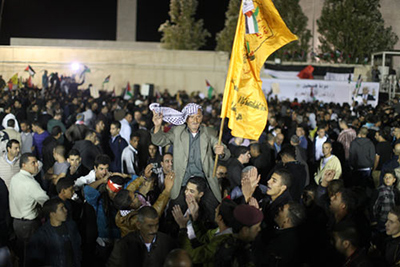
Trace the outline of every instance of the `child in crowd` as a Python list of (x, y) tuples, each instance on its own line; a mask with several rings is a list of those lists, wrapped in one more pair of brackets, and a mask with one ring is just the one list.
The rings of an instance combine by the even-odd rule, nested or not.
[(68, 169), (69, 168), (69, 164), (66, 159), (65, 157), (66, 151), (65, 147), (61, 145), (58, 145), (53, 151), (53, 156), (55, 160), (55, 162), (53, 166), (48, 170), (46, 175), (48, 180), (50, 180), (49, 191), (50, 196), (54, 196), (56, 195), (56, 191), (55, 187), (59, 179), (65, 177)]
[(383, 184), (377, 188), (377, 197), (373, 207), (373, 214), (375, 221), (377, 225), (376, 229), (380, 232), (385, 232), (385, 225), (389, 211), (396, 205), (399, 205), (400, 196), (400, 192), (396, 187), (397, 179), (393, 171), (389, 171), (384, 174)]

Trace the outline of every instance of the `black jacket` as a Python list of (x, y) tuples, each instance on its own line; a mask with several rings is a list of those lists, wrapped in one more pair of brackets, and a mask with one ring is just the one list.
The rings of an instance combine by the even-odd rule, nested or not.
[(294, 162), (289, 162), (284, 164), (284, 168), (291, 172), (291, 186), (289, 187), (289, 191), (293, 201), (300, 202), (301, 196), (303, 192), (306, 182), (307, 177), (307, 173), (304, 165), (297, 161), (292, 161)]
[(389, 237), (386, 243), (385, 257), (387, 265), (388, 266), (398, 266), (398, 265), (400, 262), (400, 237), (395, 238)]
[(175, 242), (168, 235), (158, 232), (155, 240), (152, 244), (149, 253), (138, 231), (131, 233), (127, 235), (115, 244), (114, 248), (107, 264), (107, 267), (114, 267), (119, 266), (123, 267), (136, 266), (144, 266), (149, 267), (158, 266), (162, 266), (166, 257), (170, 251), (176, 247)]
[(256, 266), (277, 266), (281, 267), (285, 266), (289, 267), (294, 266), (300, 266), (300, 242), (298, 229), (295, 226), (294, 228), (282, 229), (276, 229), (270, 232), (269, 238), (263, 238), (263, 242), (257, 247), (255, 248), (256, 262)]
[(29, 242), (27, 250), (27, 266), (50, 266), (61, 267), (66, 266), (66, 256), (64, 248), (64, 243), (67, 238), (71, 242), (73, 254), (73, 266), (80, 266), (81, 262), (81, 238), (74, 222), (70, 221), (64, 222), (68, 231), (68, 236), (62, 237), (58, 234), (53, 226), (52, 227), (49, 221), (38, 229)]
[(4, 246), (8, 244), (8, 238), (10, 226), (9, 221), (10, 223), (11, 219), (9, 209), (9, 195), (7, 187), (4, 181), (0, 178), (0, 247)]
[[(280, 208), (292, 200), (292, 199), (288, 190), (285, 190), (280, 196), (273, 201), (271, 203), (271, 199), (270, 196), (268, 196), (262, 200), (260, 207), (261, 207), (264, 215), (264, 221), (265, 225), (263, 225), (263, 229), (264, 228), (270, 229), (274, 227), (275, 225), (274, 219)], [(265, 229), (262, 230), (263, 233)]]
[(350, 145), (349, 157), (349, 161), (352, 168), (356, 170), (358, 169), (367, 168), (372, 168), (374, 164), (375, 156), (375, 147), (371, 140), (367, 138), (360, 138), (358, 137), (352, 141)]
[(229, 162), (227, 167), (228, 173), (228, 178), (230, 182), (231, 188), (232, 189), (237, 186), (241, 187), (241, 173), (244, 167), (242, 163), (236, 158), (232, 158)]
[(82, 161), (82, 165), (88, 169), (88, 170), (92, 170), (94, 166), (95, 157), (101, 154), (101, 150), (89, 140), (78, 140), (80, 141), (76, 141), (74, 147), (73, 145), (73, 149), (77, 149), (80, 153), (80, 154)]

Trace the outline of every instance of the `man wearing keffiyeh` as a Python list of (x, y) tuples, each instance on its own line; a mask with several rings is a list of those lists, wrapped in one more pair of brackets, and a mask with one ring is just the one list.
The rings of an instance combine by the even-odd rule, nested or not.
[[(154, 127), (151, 131), (152, 138), (152, 142), (156, 145), (164, 147), (169, 144), (173, 144), (173, 167), (176, 177), (174, 185), (171, 192), (171, 199), (176, 200), (177, 204), (181, 204), (185, 205), (184, 194), (184, 189), (190, 177), (196, 176), (203, 177), (206, 179), (216, 199), (220, 202), (221, 196), (218, 184), (217, 178), (212, 176), (214, 163), (214, 153), (219, 156), (221, 160), (228, 160), (231, 154), (225, 145), (218, 145), (218, 139), (210, 132), (206, 126), (201, 125), (203, 116), (201, 106), (194, 103), (187, 104), (181, 112), (175, 110), (171, 108), (160, 107), (157, 103), (149, 105), (153, 113), (153, 119)], [(164, 133), (161, 128), (163, 120), (175, 125), (168, 133)]]

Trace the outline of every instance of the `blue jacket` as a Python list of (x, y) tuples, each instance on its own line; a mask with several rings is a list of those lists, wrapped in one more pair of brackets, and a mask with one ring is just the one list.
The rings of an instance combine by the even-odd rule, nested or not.
[(95, 211), (97, 216), (97, 220), (98, 232), (99, 237), (104, 238), (116, 239), (120, 238), (120, 232), (118, 228), (115, 223), (115, 218), (117, 214), (117, 210), (110, 205), (110, 219), (106, 216), (103, 204), (103, 200), (99, 191), (87, 185), (84, 188), (84, 193), (86, 201), (93, 207)]
[(128, 146), (128, 144), (119, 134), (115, 139), (113, 142), (111, 138), (109, 141), (109, 144), (113, 154), (113, 160), (110, 165), (110, 171), (115, 172), (120, 172), (122, 171), (122, 167), (121, 156), (124, 149), (124, 148)]

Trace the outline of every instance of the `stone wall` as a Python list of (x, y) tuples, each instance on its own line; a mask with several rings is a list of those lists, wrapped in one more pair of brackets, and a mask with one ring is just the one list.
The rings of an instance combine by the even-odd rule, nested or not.
[[(97, 88), (111, 91), (115, 88), (117, 94), (122, 92), (128, 82), (132, 84), (154, 83), (156, 89), (162, 91), (167, 87), (171, 93), (184, 89), (191, 92), (196, 91), (207, 93), (205, 79), (209, 81), (218, 93), (223, 93), (229, 61), (227, 52), (187, 51), (154, 50), (119, 48), (96, 48), (36, 46), (0, 46), (0, 72), (6, 81), (14, 74), (17, 73), (24, 78), (29, 78), (28, 73), (23, 71), (29, 64), (37, 73), (33, 80), (34, 84), (41, 84), (41, 78), (44, 69), (53, 72), (57, 72), (61, 75), (72, 75), (71, 64), (77, 62), (84, 64), (90, 68), (91, 72), (86, 75), (86, 83), (81, 87), (85, 88), (91, 83)], [(111, 74), (110, 82), (102, 86), (103, 80)], [(114, 47), (118, 47), (116, 41)], [(80, 70), (74, 74), (80, 74)]]

